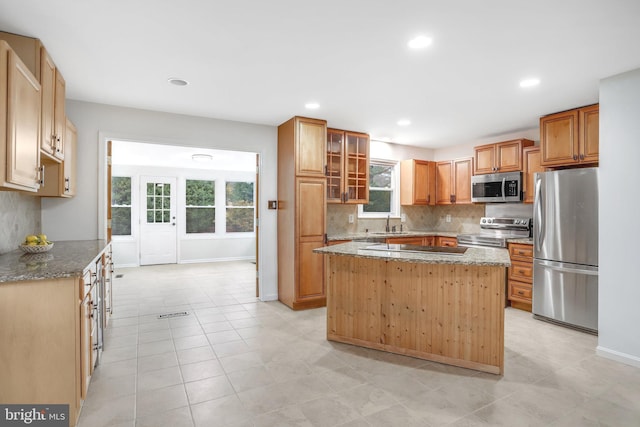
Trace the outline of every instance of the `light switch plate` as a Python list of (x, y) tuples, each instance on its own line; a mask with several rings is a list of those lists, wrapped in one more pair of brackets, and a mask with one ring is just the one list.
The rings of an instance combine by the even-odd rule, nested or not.
[(403, 215), (402, 213), (400, 219), (402, 223), (406, 222), (406, 214), (403, 213)]
[(351, 213), (348, 217), (348, 223), (353, 224), (354, 222), (354, 215), (352, 214)]
[(447, 214), (445, 218), (445, 221), (448, 223), (452, 222), (451, 221), (451, 215), (449, 214)]

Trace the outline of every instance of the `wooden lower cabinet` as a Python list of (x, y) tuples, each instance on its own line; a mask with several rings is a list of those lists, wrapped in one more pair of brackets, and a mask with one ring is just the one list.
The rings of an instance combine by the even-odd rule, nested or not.
[(293, 309), (302, 309), (325, 306), (326, 302), (324, 287), (324, 260), (322, 255), (313, 253), (313, 249), (325, 246), (326, 212), (326, 180), (322, 178), (303, 178), (295, 178), (295, 193), (291, 197), (295, 200), (293, 205), (280, 203), (278, 215), (279, 228), (278, 283), (278, 296), (280, 301)]
[(331, 246), (339, 244), (348, 243), (352, 241), (350, 240), (335, 240), (327, 242), (326, 246)]
[(392, 237), (386, 239), (386, 243), (391, 244), (405, 244), (429, 246), (457, 247), (457, 238), (453, 237), (443, 236), (420, 236), (418, 237)]
[(522, 309), (531, 312), (532, 298), (533, 266), (533, 247), (531, 244), (509, 243), (508, 248), (511, 260), (511, 266), (508, 270), (508, 299), (512, 307)]
[(441, 236), (437, 236), (435, 239), (435, 246), (448, 247), (457, 247), (457, 238), (455, 237)]
[(96, 271), (96, 263), (90, 263), (80, 277), (74, 277), (40, 280), (29, 280), (0, 283), (0, 383), (0, 401), (4, 404), (69, 404), (69, 425), (75, 427), (97, 359), (97, 347), (98, 322), (96, 306), (98, 299), (97, 293), (100, 273)]
[(424, 245), (424, 241), (423, 237), (399, 237), (395, 238), (388, 238), (386, 239), (386, 243), (391, 244), (401, 244), (420, 245)]

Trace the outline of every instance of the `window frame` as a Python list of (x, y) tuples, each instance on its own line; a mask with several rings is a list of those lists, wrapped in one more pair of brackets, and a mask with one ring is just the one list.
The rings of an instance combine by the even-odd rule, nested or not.
[[(134, 199), (134, 176), (126, 175), (111, 175), (111, 207), (110, 205), (111, 212), (111, 228), (112, 238), (123, 239), (129, 239), (135, 237), (134, 228), (135, 223), (133, 219), (133, 208), (135, 200)], [(113, 199), (113, 178), (128, 178), (130, 183), (130, 205), (124, 205), (114, 204)], [(129, 224), (130, 234), (113, 234), (113, 207), (118, 208), (129, 208), (129, 218), (130, 222)]]
[[(184, 226), (183, 233), (187, 238), (208, 237), (215, 236), (219, 231), (217, 206), (218, 198), (217, 192), (218, 178), (192, 178), (184, 177), (184, 191), (183, 195), (184, 211)], [(189, 205), (187, 203), (187, 191), (188, 181), (201, 181), (213, 183), (213, 206)], [(214, 227), (214, 232), (188, 232), (187, 229), (188, 226), (187, 211), (191, 208), (213, 209)]]
[[(364, 204), (358, 204), (358, 218), (368, 219), (375, 218), (388, 218), (386, 217), (398, 218), (400, 214), (399, 193), (399, 172), (399, 162), (397, 161), (385, 159), (370, 159), (369, 164), (369, 168), (371, 165), (392, 166), (391, 181), (391, 186), (389, 190), (391, 194), (390, 206), (391, 212), (364, 212)], [(372, 189), (375, 191), (387, 191), (387, 188), (369, 186), (369, 193)]]
[[(231, 236), (252, 234), (256, 232), (256, 186), (254, 180), (242, 180), (230, 179), (224, 181), (224, 187), (225, 191), (224, 196), (224, 233)], [(253, 209), (253, 229), (250, 231), (229, 231), (227, 228), (227, 214), (229, 208), (234, 209)], [(227, 194), (227, 183), (248, 183), (252, 184), (252, 205), (248, 206), (242, 206), (228, 205)]]

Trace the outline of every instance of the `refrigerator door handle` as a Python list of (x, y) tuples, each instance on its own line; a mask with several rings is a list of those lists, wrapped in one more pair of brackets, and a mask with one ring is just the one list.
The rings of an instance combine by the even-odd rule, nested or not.
[(598, 267), (594, 266), (588, 266), (582, 265), (578, 267), (578, 266), (569, 265), (565, 263), (561, 263), (552, 261), (541, 260), (537, 259), (536, 263), (549, 269), (552, 270), (569, 273), (596, 276), (598, 276)]
[(502, 181), (502, 185), (501, 192), (503, 201), (507, 202), (506, 201), (506, 195), (505, 190), (506, 182), (506, 178), (503, 177)]
[(541, 194), (542, 190), (541, 188), (542, 180), (538, 177), (536, 177), (535, 188), (534, 206), (536, 206), (536, 213), (535, 211), (536, 219), (534, 224), (537, 224), (537, 235), (536, 244), (539, 249), (542, 246), (544, 225), (543, 210), (541, 204)]

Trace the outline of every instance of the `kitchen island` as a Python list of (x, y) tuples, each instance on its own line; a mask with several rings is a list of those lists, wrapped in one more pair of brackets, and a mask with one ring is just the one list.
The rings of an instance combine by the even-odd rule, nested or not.
[(325, 254), (327, 297), (327, 339), (496, 374), (502, 374), (504, 365), (504, 312), (506, 268), (510, 266), (508, 251), (504, 249), (467, 248), (464, 254), (412, 251), (387, 251), (366, 249), (372, 243), (353, 242), (319, 248), (313, 252)]

